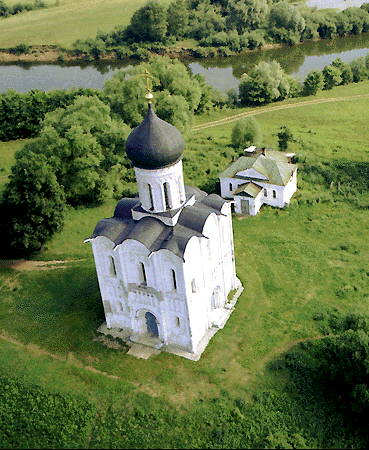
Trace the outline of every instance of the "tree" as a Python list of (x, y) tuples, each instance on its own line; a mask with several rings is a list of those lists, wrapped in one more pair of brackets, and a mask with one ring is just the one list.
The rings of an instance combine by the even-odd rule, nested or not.
[(16, 161), (11, 173), (9, 182), (6, 186), (2, 208), (5, 213), (4, 218), (5, 225), (4, 229), (13, 256), (26, 256), (41, 249), (44, 244), (51, 238), (54, 233), (62, 229), (64, 221), (65, 199), (64, 191), (57, 181), (53, 168), (46, 156), (35, 152), (33, 144), (27, 144), (16, 156)]
[(185, 133), (188, 129), (191, 123), (192, 115), (189, 109), (189, 106), (185, 98), (181, 95), (172, 95), (167, 91), (165, 90), (160, 92), (156, 95), (156, 99), (158, 103), (156, 109), (157, 114), (161, 119), (166, 121), (179, 129)]
[(280, 42), (284, 42), (290, 44), (294, 44), (300, 41), (302, 33), (305, 28), (305, 21), (297, 8), (287, 3), (281, 2), (272, 6), (269, 17), (269, 33), (274, 39)]
[(352, 70), (349, 64), (344, 63), (340, 58), (336, 58), (331, 64), (332, 66), (337, 67), (340, 71), (341, 80), (341, 84), (344, 85), (351, 83), (353, 81), (353, 77)]
[(235, 125), (232, 130), (231, 143), (232, 147), (236, 149), (243, 149), (248, 147), (251, 145), (257, 145), (261, 142), (262, 135), (260, 126), (254, 117), (249, 117), (242, 120), (238, 121)]
[(129, 162), (125, 156), (124, 147), (130, 128), (120, 121), (113, 120), (110, 115), (110, 108), (99, 99), (92, 97), (78, 97), (73, 104), (64, 109), (58, 109), (46, 115), (39, 138), (32, 143), (34, 152), (45, 155), (53, 168), (58, 181), (64, 188), (67, 201), (72, 204), (88, 204), (100, 202), (112, 194), (111, 188), (106, 181), (107, 174), (113, 165), (120, 163), (128, 166)]
[(327, 90), (331, 89), (335, 86), (340, 85), (342, 80), (340, 71), (341, 70), (336, 67), (332, 66), (329, 65), (324, 68), (322, 72), (323, 73), (324, 81), (324, 89)]
[[(120, 118), (126, 123), (132, 126), (137, 126), (142, 120), (148, 108), (144, 99), (146, 91), (146, 83), (142, 73), (146, 68), (151, 74), (156, 108), (161, 108), (160, 103), (165, 97), (156, 93), (162, 91), (166, 91), (173, 96), (182, 96), (188, 105), (184, 108), (189, 111), (189, 115), (185, 114), (184, 118), (188, 118), (180, 125), (183, 130), (187, 128), (190, 124), (190, 119), (193, 114), (202, 112), (209, 108), (212, 104), (212, 96), (213, 90), (205, 83), (203, 78), (198, 76), (192, 76), (183, 64), (177, 60), (172, 60), (167, 57), (159, 57), (151, 59), (149, 63), (145, 63), (134, 67), (130, 70), (119, 72), (105, 83), (104, 93), (113, 113)], [(166, 102), (166, 109), (170, 104), (176, 109), (175, 102)], [(165, 113), (170, 115), (168, 108)]]
[(265, 23), (269, 8), (266, 0), (230, 0), (227, 2), (226, 13), (227, 16), (226, 21), (227, 29), (236, 29), (241, 34), (246, 31), (247, 31), (259, 28)]
[(288, 147), (288, 143), (294, 139), (291, 130), (286, 126), (282, 126), (277, 134), (278, 140), (278, 145), (280, 150), (286, 150)]
[(286, 98), (289, 96), (291, 87), (290, 78), (285, 73), (278, 62), (272, 61), (271, 63), (263, 62), (254, 67), (250, 74), (243, 74), (240, 81), (239, 92), (240, 101), (242, 105), (255, 105), (268, 103)]
[(369, 70), (366, 65), (366, 61), (365, 58), (359, 58), (355, 60), (353, 60), (350, 64), (350, 66), (352, 71), (353, 81), (355, 82), (359, 82), (364, 80), (368, 78)]
[(211, 36), (216, 33), (225, 30), (225, 19), (220, 12), (220, 8), (211, 4), (207, 2), (200, 2), (195, 9), (191, 11), (190, 18), (191, 30), (189, 34), (192, 37), (198, 40)]
[(164, 42), (167, 30), (167, 12), (166, 8), (160, 5), (157, 1), (151, 0), (144, 6), (138, 9), (132, 16), (130, 24), (127, 28), (127, 35), (131, 37), (136, 42)]
[(175, 0), (169, 5), (167, 14), (168, 20), (168, 27), (167, 31), (169, 36), (173, 36), (177, 39), (179, 39), (186, 35), (188, 30), (189, 16), (189, 11), (186, 4), (185, 0)]
[(3, 0), (0, 0), (0, 17), (6, 17), (11, 13), (8, 6), (6, 4)]
[(336, 36), (336, 14), (329, 11), (327, 12), (322, 11), (319, 11), (319, 15), (317, 15), (317, 19), (319, 24), (317, 30), (319, 34), (319, 37), (323, 39), (331, 39)]
[(313, 70), (308, 73), (308, 74), (304, 81), (304, 86), (303, 90), (305, 95), (315, 95), (319, 92), (324, 89), (324, 78), (322, 72), (318, 70)]

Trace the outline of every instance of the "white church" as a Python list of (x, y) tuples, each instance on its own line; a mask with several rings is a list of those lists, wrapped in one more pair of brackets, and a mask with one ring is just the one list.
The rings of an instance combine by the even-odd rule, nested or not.
[(134, 166), (139, 197), (121, 199), (116, 206), (113, 217), (99, 220), (89, 241), (92, 247), (106, 320), (100, 330), (115, 337), (119, 337), (130, 345), (134, 343), (169, 352), (194, 360), (198, 360), (212, 336), (225, 325), (242, 290), (242, 286), (236, 275), (230, 202), (214, 194), (209, 195), (197, 188), (184, 185), (182, 165), (184, 142), (182, 135), (175, 127), (157, 117), (149, 101), (147, 115), (141, 124), (130, 133), (126, 145), (127, 154)]
[(293, 195), (297, 189), (297, 166), (292, 161), (295, 153), (286, 153), (269, 149), (252, 146), (244, 150), (244, 156), (242, 156), (235, 161), (225, 170), (219, 175), (221, 195), (224, 198), (234, 200), (235, 213), (246, 215), (256, 215), (263, 204), (283, 208), (288, 205)]

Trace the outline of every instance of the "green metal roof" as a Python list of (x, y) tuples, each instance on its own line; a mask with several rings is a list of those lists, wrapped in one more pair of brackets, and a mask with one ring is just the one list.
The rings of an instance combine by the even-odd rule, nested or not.
[(238, 188), (234, 191), (234, 195), (242, 195), (255, 198), (261, 191), (263, 188), (257, 185), (252, 182), (249, 182), (238, 186)]
[[(287, 163), (276, 159), (270, 159), (274, 156), (273, 154), (279, 152), (269, 151), (267, 156), (261, 155), (257, 157), (252, 157), (242, 156), (235, 161), (225, 170), (219, 175), (222, 178), (226, 177), (229, 178), (234, 178), (255, 180), (271, 184), (283, 186), (287, 184), (297, 165)], [(237, 175), (238, 172), (243, 171), (248, 169), (253, 169), (268, 179), (266, 180), (258, 180), (254, 177), (243, 176)]]

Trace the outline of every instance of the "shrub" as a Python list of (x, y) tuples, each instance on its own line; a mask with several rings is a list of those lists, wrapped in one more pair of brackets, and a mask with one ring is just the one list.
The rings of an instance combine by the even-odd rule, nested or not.
[(289, 142), (294, 140), (293, 135), (290, 129), (286, 126), (282, 126), (277, 134), (278, 140), (278, 145), (280, 150), (285, 150), (288, 148), (288, 144)]
[(27, 44), (23, 43), (21, 43), (14, 47), (9, 49), (9, 52), (16, 55), (26, 54), (29, 53), (31, 47)]
[(274, 61), (270, 63), (266, 62), (262, 62), (255, 66), (249, 75), (245, 74), (242, 75), (239, 90), (240, 103), (243, 105), (255, 105), (269, 103), (275, 101), (284, 99), (290, 96), (291, 80), (286, 74), (278, 62)]
[(58, 183), (53, 169), (45, 155), (34, 153), (32, 143), (25, 146), (23, 150), (16, 155), (16, 162), (12, 169), (9, 182), (6, 186), (2, 208), (5, 213), (3, 225), (7, 243), (13, 256), (26, 256), (40, 250), (45, 243), (57, 232), (62, 229), (64, 222), (65, 196), (63, 190)]
[(92, 421), (96, 413), (94, 407), (86, 401), (69, 395), (49, 393), (38, 386), (27, 386), (19, 380), (0, 375), (0, 410), (1, 446), (3, 448), (87, 448), (89, 435), (92, 427)]
[(261, 142), (262, 135), (260, 126), (254, 117), (249, 117), (244, 119), (237, 122), (232, 129), (231, 142), (232, 147), (236, 149), (242, 149), (246, 148), (251, 145), (257, 145)]
[(335, 86), (339, 85), (342, 81), (340, 69), (334, 66), (326, 66), (322, 71), (324, 79), (324, 89), (327, 90), (331, 89)]
[(315, 95), (319, 92), (324, 89), (324, 78), (322, 72), (318, 70), (313, 70), (308, 73), (308, 74), (304, 81), (304, 84), (303, 91), (305, 95)]

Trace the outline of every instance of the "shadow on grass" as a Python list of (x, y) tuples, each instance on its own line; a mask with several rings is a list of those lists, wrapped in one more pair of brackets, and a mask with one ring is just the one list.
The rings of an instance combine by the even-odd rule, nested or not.
[(65, 269), (25, 272), (20, 274), (18, 278), (18, 286), (16, 292), (11, 295), (11, 302), (5, 303), (1, 306), (2, 312), (0, 322), (1, 327), (11, 335), (18, 338), (25, 343), (32, 343), (50, 351), (59, 352), (88, 351), (92, 348), (94, 332), (99, 325), (104, 321), (104, 316), (94, 267), (84, 264)]

